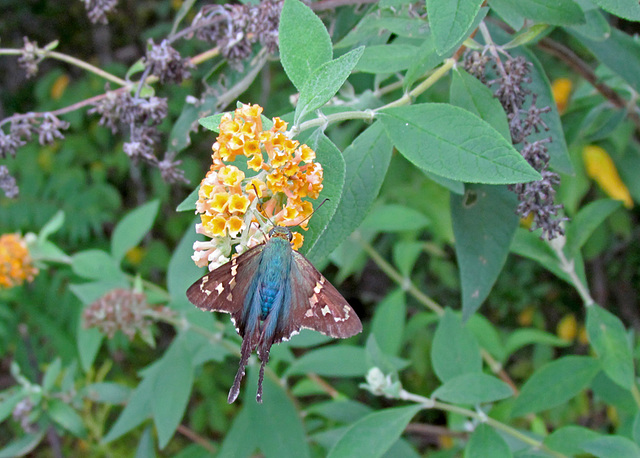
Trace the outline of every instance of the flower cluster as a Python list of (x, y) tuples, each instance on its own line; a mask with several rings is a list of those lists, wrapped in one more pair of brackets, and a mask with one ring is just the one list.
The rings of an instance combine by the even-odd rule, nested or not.
[(258, 42), (271, 53), (275, 53), (278, 48), (278, 29), (280, 13), (282, 8), (283, 0), (265, 0), (257, 4), (207, 5), (197, 14), (192, 23), (192, 28), (197, 29), (196, 38), (211, 43), (215, 43), (219, 48), (222, 55), (232, 63), (242, 61), (250, 56), (252, 44)]
[[(503, 61), (496, 52), (489, 54), (472, 51), (465, 57), (465, 67), (488, 87), (497, 86), (493, 95), (499, 99), (507, 115), (513, 145), (521, 144), (521, 153), (531, 166), (541, 173), (543, 179), (533, 182), (510, 185), (509, 189), (516, 193), (520, 202), (516, 210), (517, 214), (524, 219), (532, 218), (531, 230), (542, 228), (542, 237), (550, 240), (564, 233), (561, 223), (567, 218), (559, 215), (563, 205), (555, 205), (555, 188), (560, 182), (559, 175), (549, 170), (549, 156), (546, 144), (552, 141), (551, 137), (533, 142), (526, 139), (531, 135), (548, 129), (541, 115), (550, 112), (550, 107), (536, 108), (536, 94), (532, 94), (530, 107), (524, 110), (524, 104), (531, 92), (525, 85), (531, 82), (530, 73), (532, 65), (522, 57), (507, 56)], [(487, 62), (492, 62), (496, 78), (486, 82), (486, 66)]]
[(5, 288), (9, 288), (23, 284), (25, 281), (31, 282), (37, 274), (38, 270), (33, 264), (27, 243), (24, 238), (17, 234), (3, 234), (0, 238), (0, 289)]
[(85, 328), (96, 327), (110, 338), (114, 336), (117, 330), (121, 330), (131, 341), (138, 332), (143, 340), (151, 345), (154, 343), (151, 328), (153, 322), (151, 318), (160, 315), (171, 316), (172, 312), (167, 307), (153, 307), (148, 303), (144, 294), (124, 289), (115, 289), (106, 294), (88, 306), (83, 312), (83, 323)]
[[(233, 244), (238, 254), (262, 242), (271, 223), (286, 226), (300, 225), (305, 230), (307, 220), (314, 210), (311, 203), (304, 198), (317, 199), (322, 188), (323, 172), (322, 166), (314, 161), (315, 153), (310, 147), (290, 138), (286, 131), (287, 123), (276, 117), (271, 128), (263, 131), (260, 105), (243, 105), (232, 115), (228, 113), (221, 118), (219, 135), (213, 147), (212, 162), (210, 170), (202, 181), (196, 206), (196, 212), (201, 215), (201, 223), (196, 226), (197, 232), (205, 235), (213, 240), (194, 243), (194, 260), (198, 266), (209, 265), (210, 271), (229, 260)], [(236, 166), (228, 163), (235, 161), (238, 156), (246, 159), (246, 168), (253, 173), (249, 176)], [(294, 248), (301, 246), (303, 239), (302, 234), (294, 233)]]

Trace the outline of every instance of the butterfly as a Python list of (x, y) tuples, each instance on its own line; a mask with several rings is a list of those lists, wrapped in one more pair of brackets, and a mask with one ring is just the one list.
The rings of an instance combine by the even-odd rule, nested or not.
[(267, 241), (252, 248), (199, 279), (187, 291), (187, 297), (195, 305), (203, 310), (229, 313), (239, 335), (243, 338), (239, 367), (228, 396), (228, 403), (233, 403), (239, 395), (241, 381), (245, 373), (245, 367), (252, 352), (256, 349), (261, 362), (256, 400), (262, 403), (262, 387), (265, 366), (269, 359), (270, 348), (273, 344), (288, 340), (302, 328), (312, 329), (334, 338), (347, 338), (362, 332), (362, 325), (354, 310), (337, 290), (305, 257), (291, 248), (292, 234), (289, 228), (275, 225), (271, 230)]

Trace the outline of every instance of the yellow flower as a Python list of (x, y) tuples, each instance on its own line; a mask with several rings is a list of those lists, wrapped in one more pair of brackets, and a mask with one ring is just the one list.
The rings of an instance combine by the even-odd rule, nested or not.
[(23, 237), (18, 234), (3, 234), (0, 238), (0, 289), (21, 285), (26, 281), (31, 282), (38, 273), (38, 269), (34, 267), (32, 261), (28, 247)]
[(229, 212), (238, 212), (244, 214), (249, 206), (250, 201), (247, 197), (240, 195), (232, 195), (229, 201)]
[(595, 145), (588, 145), (583, 148), (583, 158), (588, 176), (594, 179), (607, 195), (613, 199), (622, 201), (626, 208), (633, 208), (633, 201), (628, 189), (621, 179), (614, 163), (610, 156), (602, 147)]

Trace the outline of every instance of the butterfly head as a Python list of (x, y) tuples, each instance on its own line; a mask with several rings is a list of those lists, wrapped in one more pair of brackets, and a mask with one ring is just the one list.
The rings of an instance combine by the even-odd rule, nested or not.
[(288, 227), (275, 225), (269, 232), (269, 238), (274, 238), (274, 237), (286, 239), (290, 244), (293, 239), (293, 235), (291, 231)]

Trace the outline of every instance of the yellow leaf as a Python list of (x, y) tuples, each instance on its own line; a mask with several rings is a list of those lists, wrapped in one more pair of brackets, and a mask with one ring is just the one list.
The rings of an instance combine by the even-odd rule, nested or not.
[(69, 75), (63, 74), (58, 77), (54, 82), (51, 88), (51, 95), (52, 99), (57, 100), (61, 98), (70, 81)]
[(566, 78), (559, 78), (554, 80), (551, 87), (552, 91), (553, 97), (555, 101), (559, 112), (562, 113), (565, 111), (568, 102), (572, 87), (572, 83), (570, 79)]
[(633, 208), (633, 201), (628, 189), (621, 179), (614, 163), (610, 156), (602, 147), (595, 145), (588, 145), (583, 148), (583, 159), (588, 176), (594, 179), (606, 194), (613, 199), (622, 201), (626, 208)]
[(574, 314), (567, 314), (560, 320), (556, 328), (557, 336), (564, 340), (572, 341), (576, 338), (578, 330), (577, 320)]

